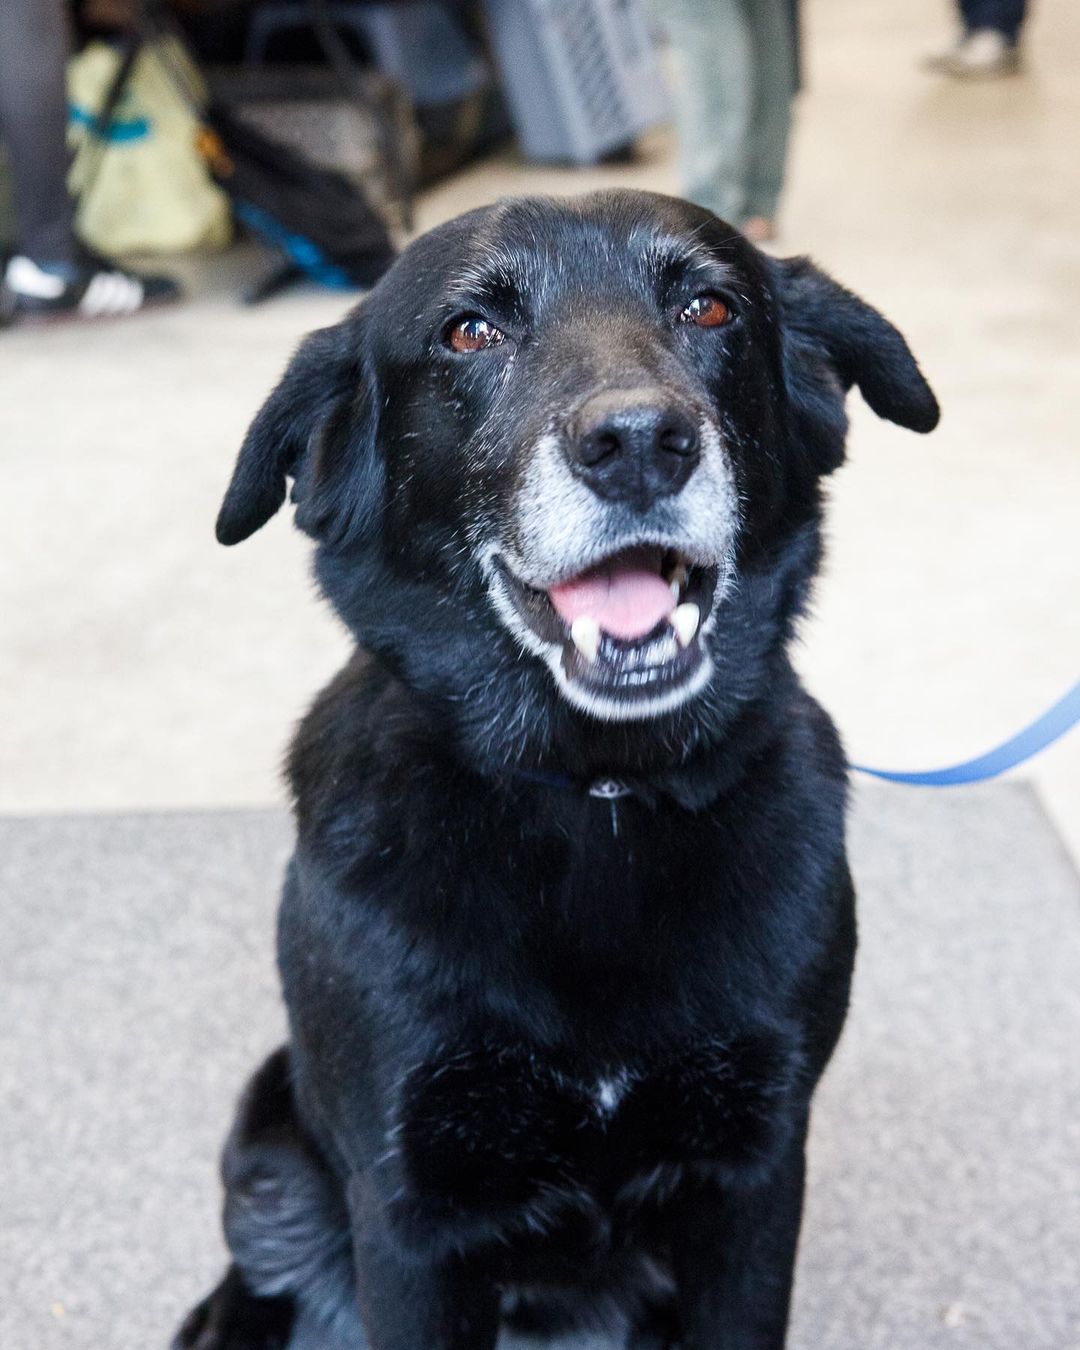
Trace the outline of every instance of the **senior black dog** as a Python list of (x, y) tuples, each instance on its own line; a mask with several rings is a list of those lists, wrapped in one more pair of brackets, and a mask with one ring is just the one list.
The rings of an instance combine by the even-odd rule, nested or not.
[(809, 1102), (844, 1022), (855, 941), (853, 895), (844, 850), (845, 760), (831, 721), (799, 685), (786, 650), (821, 555), (822, 479), (844, 460), (846, 391), (854, 384), (877, 414), (922, 433), (936, 425), (938, 406), (900, 334), (876, 312), (804, 260), (771, 261), (704, 209), (649, 193), (606, 192), (571, 201), (511, 200), (467, 214), (416, 241), (350, 317), (307, 338), (248, 433), (217, 524), (221, 542), (237, 544), (274, 515), (292, 477), (297, 524), (316, 540), (316, 577), (362, 649), (313, 705), (289, 760), (299, 833), (281, 904), (278, 949), (291, 1035), (249, 1084), (224, 1154), (225, 1229), (234, 1264), (177, 1335), (183, 1350), (491, 1350), (504, 1324), (540, 1335), (601, 1327), (636, 1349), (775, 1350), (784, 1343), (801, 1205)]

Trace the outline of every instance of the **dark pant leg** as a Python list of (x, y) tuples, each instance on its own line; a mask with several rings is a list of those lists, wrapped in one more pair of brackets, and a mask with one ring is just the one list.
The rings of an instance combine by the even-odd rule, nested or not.
[(74, 205), (65, 185), (69, 161), (66, 147), (67, 101), (64, 70), (69, 48), (65, 0), (0, 0), (0, 137), (7, 149), (12, 169), (20, 251), (39, 262), (74, 262)]
[(1003, 33), (1009, 41), (1015, 43), (1018, 39), (1026, 14), (1026, 0), (959, 0), (965, 26), (969, 30), (985, 28), (995, 29)]
[(751, 0), (745, 7), (746, 18), (752, 32), (756, 73), (753, 110), (750, 129), (746, 187), (747, 216), (776, 217), (782, 187), (791, 123), (792, 99), (797, 87), (795, 37), (788, 0)]

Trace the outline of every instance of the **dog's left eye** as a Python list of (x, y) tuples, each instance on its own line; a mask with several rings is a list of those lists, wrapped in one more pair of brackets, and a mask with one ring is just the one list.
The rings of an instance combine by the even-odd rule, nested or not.
[(452, 322), (446, 330), (445, 341), (452, 351), (462, 353), (471, 353), (480, 351), (503, 342), (506, 336), (487, 320), (479, 316), (473, 315), (460, 318)]
[(717, 327), (727, 323), (732, 316), (729, 307), (717, 295), (706, 293), (696, 297), (681, 311), (680, 321), (702, 327)]

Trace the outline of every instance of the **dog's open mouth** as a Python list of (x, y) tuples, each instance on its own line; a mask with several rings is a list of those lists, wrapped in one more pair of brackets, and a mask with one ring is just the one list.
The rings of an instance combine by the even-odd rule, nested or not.
[(706, 659), (701, 640), (702, 626), (711, 614), (719, 573), (716, 565), (697, 562), (675, 548), (643, 544), (615, 553), (579, 574), (542, 587), (526, 584), (499, 558), (497, 567), (518, 618), (557, 658), (566, 686), (584, 696), (581, 701), (592, 707), (594, 699), (630, 705), (691, 686)]

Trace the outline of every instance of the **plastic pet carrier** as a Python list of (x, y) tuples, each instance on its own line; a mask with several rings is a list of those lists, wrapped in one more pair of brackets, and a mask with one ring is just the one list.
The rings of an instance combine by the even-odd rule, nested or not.
[(667, 99), (647, 19), (640, 0), (486, 0), (485, 9), (489, 31), (502, 75), (502, 83), (522, 149), (529, 159), (589, 164), (630, 144), (639, 133), (667, 118)]

